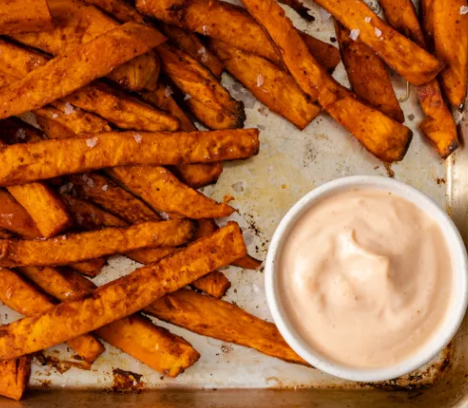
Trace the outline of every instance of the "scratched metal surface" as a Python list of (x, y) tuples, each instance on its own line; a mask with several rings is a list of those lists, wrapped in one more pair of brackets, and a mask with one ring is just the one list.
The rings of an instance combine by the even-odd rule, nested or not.
[[(370, 175), (393, 176), (418, 188), (431, 197), (442, 207), (450, 209), (464, 223), (466, 216), (462, 209), (467, 201), (461, 198), (459, 184), (465, 182), (466, 177), (457, 170), (465, 161), (463, 151), (445, 164), (423, 138), (418, 129), (422, 116), (413, 89), (409, 100), (402, 104), (407, 124), (414, 131), (414, 138), (405, 159), (389, 168), (366, 152), (357, 141), (326, 115), (322, 114), (302, 132), (266, 108), (230, 77), (224, 74), (223, 81), (235, 98), (245, 100), (247, 117), (246, 127), (257, 127), (261, 129), (261, 150), (258, 156), (247, 161), (226, 164), (224, 172), (216, 185), (204, 188), (204, 193), (219, 200), (228, 194), (236, 199), (231, 203), (239, 211), (229, 219), (237, 220), (243, 228), (250, 254), (264, 260), (270, 239), (281, 218), (296, 201), (310, 190), (326, 182), (342, 176), (365, 174)], [(176, 379), (166, 378), (106, 343), (107, 350), (88, 371), (73, 367), (65, 367), (65, 373), (34, 360), (31, 387), (109, 389), (114, 385), (113, 369), (118, 368), (144, 375), (137, 387), (146, 389), (165, 388), (305, 388), (351, 388), (363, 386), (336, 379), (313, 369), (292, 365), (263, 355), (253, 350), (201, 337), (185, 330), (161, 323), (193, 344), (202, 356), (198, 363)], [(262, 273), (231, 267), (224, 271), (233, 284), (226, 298), (257, 316), (272, 321), (266, 305)], [(409, 376), (385, 385), (408, 387), (431, 384), (447, 367), (452, 351), (448, 348), (430, 364)], [(327, 42), (334, 42), (333, 22), (317, 7), (310, 5), (316, 20), (311, 24), (297, 18), (291, 10), (287, 10), (297, 27)], [(132, 271), (139, 265), (123, 257), (114, 257), (94, 281), (100, 285)], [(46, 351), (46, 355), (72, 362), (72, 356), (65, 346), (58, 346)], [(0, 304), (0, 323), (10, 322), (20, 316)], [(333, 76), (348, 87), (345, 70), (340, 64)], [(394, 75), (393, 80), (398, 96), (405, 95), (405, 83)]]

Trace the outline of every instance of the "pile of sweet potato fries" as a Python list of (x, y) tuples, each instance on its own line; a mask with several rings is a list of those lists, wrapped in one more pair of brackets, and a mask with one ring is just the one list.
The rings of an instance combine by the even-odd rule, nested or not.
[[(379, 0), (387, 20), (380, 19), (362, 0), (314, 0), (334, 17), (339, 49), (296, 29), (276, 0), (241, 0), (246, 8), (218, 0), (13, 0), (0, 4), (0, 218), (0, 301), (26, 317), (0, 328), (0, 395), (20, 400), (28, 383), (32, 354), (64, 342), (89, 366), (106, 350), (100, 338), (167, 376), (175, 377), (197, 362), (200, 355), (187, 341), (154, 324), (145, 314), (206, 336), (242, 345), (293, 363), (307, 365), (284, 341), (275, 326), (222, 299), (231, 283), (219, 269), (230, 264), (256, 270), (262, 263), (249, 256), (238, 224), (231, 222), (219, 229), (214, 220), (230, 216), (235, 208), (205, 196), (196, 189), (216, 182), (223, 170), (222, 161), (249, 159), (259, 152), (259, 130), (244, 129), (245, 107), (224, 88), (220, 79), (225, 70), (241, 83), (263, 104), (302, 130), (324, 111), (351, 133), (371, 154), (388, 163), (403, 159), (412, 138), (390, 80), (387, 65), (416, 88), (425, 118), (419, 128), (444, 159), (459, 146), (456, 125), (449, 107), (459, 108), (465, 103), (468, 61), (468, 9), (466, 0), (423, 1), (420, 17), (410, 0)], [(90, 279), (99, 275), (109, 256), (120, 254), (144, 265), (128, 275), (98, 288)], [(330, 75), (341, 60), (345, 67), (353, 90), (344, 88)], [(281, 0), (311, 22), (309, 9), (298, 0)], [(204, 125), (209, 131), (197, 131), (194, 120)]]

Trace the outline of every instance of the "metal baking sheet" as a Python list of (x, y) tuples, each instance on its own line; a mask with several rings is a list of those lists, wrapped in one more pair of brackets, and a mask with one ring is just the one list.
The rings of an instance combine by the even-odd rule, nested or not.
[[(364, 150), (358, 142), (325, 114), (321, 115), (302, 132), (282, 118), (271, 112), (230, 76), (224, 74), (223, 83), (231, 92), (234, 97), (245, 102), (247, 117), (246, 127), (257, 127), (261, 129), (261, 150), (258, 156), (247, 161), (225, 164), (225, 170), (217, 184), (203, 189), (204, 193), (220, 201), (228, 194), (236, 199), (230, 203), (238, 210), (231, 218), (241, 225), (251, 254), (261, 259), (265, 258), (270, 239), (281, 218), (300, 197), (325, 182), (348, 175), (376, 175), (394, 177), (416, 187), (434, 199), (437, 204), (451, 212), (461, 222), (466, 222), (466, 200), (460, 193), (460, 185), (465, 186), (466, 178), (463, 172), (466, 155), (462, 150), (445, 163), (423, 138), (418, 128), (422, 115), (413, 88), (408, 100), (402, 103), (407, 125), (414, 131), (413, 141), (404, 160), (391, 166), (385, 165)], [(31, 388), (57, 388), (111, 390), (116, 386), (115, 368), (143, 375), (139, 381), (129, 385), (129, 389), (212, 389), (235, 388), (352, 388), (369, 386), (336, 379), (317, 370), (286, 363), (263, 355), (253, 350), (196, 335), (188, 331), (158, 322), (188, 340), (201, 354), (200, 360), (176, 379), (166, 377), (107, 344), (107, 351), (95, 362), (90, 370), (81, 369), (66, 346), (61, 345), (45, 351), (46, 359), (34, 360), (31, 382)], [(234, 267), (224, 269), (232, 283), (227, 298), (254, 315), (272, 321), (266, 305), (262, 271), (249, 271)], [(409, 376), (382, 386), (410, 388), (430, 385), (444, 373), (450, 365), (454, 349), (448, 348), (431, 363)], [(308, 1), (316, 22), (307, 23), (285, 8), (297, 27), (327, 42), (335, 42), (333, 20)], [(103, 272), (93, 281), (99, 285), (131, 272), (140, 265), (123, 257), (112, 257)], [(16, 320), (20, 316), (0, 304), (0, 324)], [(406, 93), (406, 83), (395, 74), (392, 78), (398, 96), (403, 98)], [(349, 85), (341, 63), (334, 73), (335, 78), (345, 86)], [(457, 113), (457, 120), (462, 120), (462, 115)], [(66, 361), (57, 364), (56, 360)], [(224, 224), (228, 219), (219, 221)]]

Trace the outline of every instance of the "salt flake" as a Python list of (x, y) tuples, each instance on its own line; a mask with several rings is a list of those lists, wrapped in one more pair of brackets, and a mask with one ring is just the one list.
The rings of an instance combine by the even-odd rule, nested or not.
[(466, 6), (461, 6), (460, 9), (460, 14), (463, 15), (467, 14), (468, 12), (468, 7)]
[(352, 29), (350, 33), (349, 38), (350, 38), (354, 41), (356, 41), (358, 38), (360, 34), (360, 29)]
[(64, 112), (65, 115), (69, 115), (75, 112), (75, 110), (73, 106), (69, 103), (67, 103), (69, 102), (65, 103)]
[(85, 173), (82, 178), (85, 183), (90, 187), (94, 187), (94, 180), (86, 175)]
[(141, 143), (142, 139), (142, 135), (137, 133), (138, 134), (134, 134), (134, 138), (137, 143)]
[(59, 192), (62, 194), (69, 193), (73, 188), (73, 183), (69, 182), (60, 187)]
[(203, 35), (207, 35), (208, 33), (208, 26), (204, 25), (202, 27), (202, 31)]
[(52, 118), (56, 119), (54, 118), (57, 118), (59, 115), (57, 113), (52, 113), (51, 117), (52, 115)]
[(166, 98), (172, 95), (173, 93), (173, 91), (171, 87), (170, 86), (166, 86), (164, 93), (164, 95)]
[(365, 17), (365, 21), (366, 23), (370, 23), (371, 22), (371, 18), (369, 17)]
[(23, 140), (25, 139), (27, 135), (26, 136), (26, 131), (22, 128), (21, 128), (17, 130), (16, 134), (15, 134), (18, 139)]
[(108, 187), (108, 185), (104, 185), (103, 187), (102, 185), (102, 191), (105, 191), (103, 192), (107, 191)]
[(258, 87), (262, 86), (264, 82), (264, 78), (263, 75), (257, 75), (257, 87)]
[(381, 29), (380, 31), (376, 26), (374, 29), (375, 35), (379, 38), (381, 37), (382, 33)]
[(184, 100), (188, 100), (192, 98), (192, 96), (188, 94), (186, 94), (184, 98)]
[(202, 62), (207, 62), (208, 58), (207, 51), (205, 47), (202, 47), (196, 52), (201, 55), (201, 58)]
[(94, 138), (90, 138), (86, 140), (86, 143), (88, 147), (92, 148), (96, 146), (97, 145), (98, 139), (97, 137), (92, 137)]

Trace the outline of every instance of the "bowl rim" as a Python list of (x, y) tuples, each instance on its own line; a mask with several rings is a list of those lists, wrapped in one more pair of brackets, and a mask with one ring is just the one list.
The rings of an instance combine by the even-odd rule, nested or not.
[[(409, 373), (429, 362), (447, 345), (456, 333), (463, 320), (468, 304), (468, 263), (467, 252), (462, 238), (452, 219), (429, 197), (416, 188), (405, 183), (391, 178), (376, 176), (351, 176), (333, 180), (318, 187), (309, 192), (294, 204), (281, 220), (271, 240), (265, 264), (265, 286), (267, 303), (271, 314), (282, 336), (294, 351), (306, 361), (322, 371), (340, 378), (353, 381), (373, 382), (393, 379)], [(275, 268), (275, 264), (280, 254), (282, 246), (290, 230), (301, 216), (317, 202), (330, 195), (354, 188), (366, 188), (379, 189), (391, 192), (412, 202), (429, 215), (440, 227), (447, 241), (452, 261), (453, 271), (453, 295), (445, 318), (441, 325), (428, 341), (416, 353), (392, 366), (379, 368), (355, 368), (337, 363), (325, 357), (319, 353), (298, 334), (288, 319), (278, 295), (278, 275)]]

